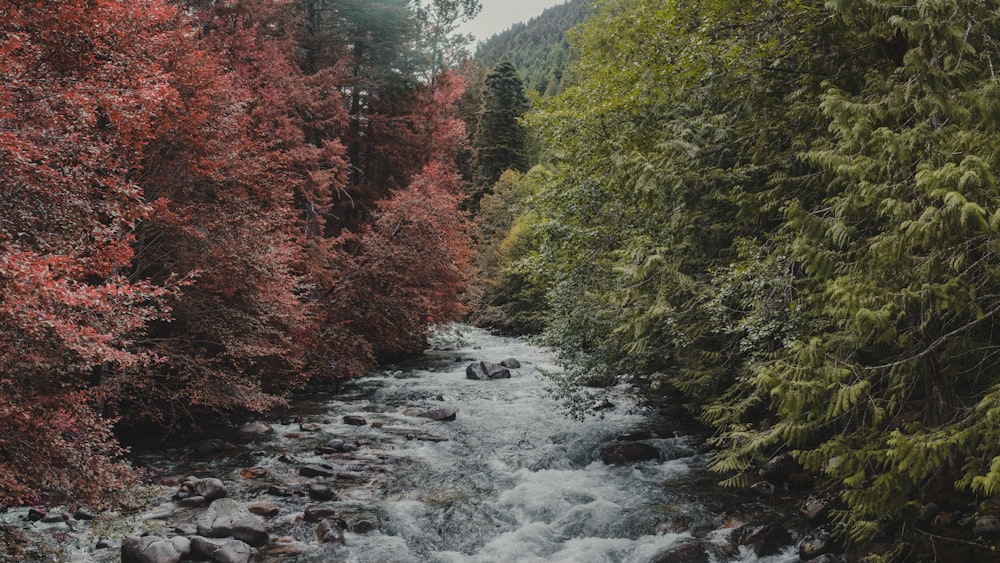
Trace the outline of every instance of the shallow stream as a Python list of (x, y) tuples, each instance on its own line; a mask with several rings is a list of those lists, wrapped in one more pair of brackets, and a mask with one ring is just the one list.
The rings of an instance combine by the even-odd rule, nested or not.
[[(748, 548), (731, 546), (731, 528), (770, 509), (747, 495), (719, 489), (705, 469), (705, 456), (698, 448), (699, 438), (675, 429), (681, 427), (610, 389), (599, 415), (577, 420), (564, 416), (561, 403), (550, 394), (551, 380), (542, 374), (560, 371), (551, 351), (519, 339), (501, 338), (469, 327), (457, 327), (440, 337), (422, 358), (351, 383), (334, 397), (317, 397), (295, 405), (284, 420), (271, 422), (275, 432), (258, 436), (222, 435), (223, 447), (194, 446), (139, 452), (139, 459), (168, 475), (218, 477), (226, 483), (230, 496), (242, 502), (268, 502), (278, 511), (265, 519), (273, 542), (261, 552), (262, 562), (524, 562), (648, 562), (684, 543), (699, 542), (715, 562), (748, 561), (775, 563), (799, 561), (791, 544), (779, 554), (758, 559)], [(200, 508), (180, 508), (171, 497), (177, 486), (153, 487), (150, 507), (137, 516), (81, 526), (64, 536), (68, 561), (116, 561), (122, 536), (144, 530), (162, 530), (197, 519)], [(315, 523), (302, 520), (303, 508), (313, 502), (302, 491), (318, 481), (332, 486), (345, 513), (359, 514), (375, 523), (373, 531), (346, 531), (345, 544), (316, 542)], [(601, 447), (622, 439), (639, 441), (657, 448), (661, 460), (608, 466), (600, 458)], [(508, 379), (482, 381), (466, 379), (465, 368), (473, 361), (497, 362), (514, 357), (522, 364)], [(458, 410), (454, 421), (430, 421), (415, 415), (442, 406)], [(319, 478), (300, 475), (302, 465), (323, 464), (334, 474)], [(339, 455), (315, 448), (330, 443), (349, 446)], [(108, 536), (109, 548), (94, 549), (95, 535)], [(344, 415), (363, 419), (364, 425), (346, 424)], [(302, 421), (316, 425), (303, 432)]]

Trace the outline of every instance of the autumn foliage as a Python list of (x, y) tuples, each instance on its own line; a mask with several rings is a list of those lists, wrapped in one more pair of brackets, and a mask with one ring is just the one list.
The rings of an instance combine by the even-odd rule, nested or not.
[[(0, 0), (0, 355), (0, 506), (64, 497), (95, 502), (130, 481), (130, 471), (113, 432), (140, 423), (181, 430), (249, 412), (264, 413), (304, 386), (364, 373), (375, 359), (421, 350), (430, 324), (458, 316), (466, 250), (463, 221), (456, 210), (458, 181), (452, 162), (465, 131), (451, 113), (463, 83), (446, 73), (428, 84), (412, 78), (403, 90), (389, 84), (361, 107), (380, 115), (351, 114), (360, 92), (352, 88), (348, 53), (305, 62), (302, 45), (314, 30), (296, 2), (255, 0), (179, 5), (161, 0), (70, 0), (30, 3)], [(350, 162), (350, 154), (365, 155), (365, 163)], [(359, 138), (357, 123), (373, 129)]]

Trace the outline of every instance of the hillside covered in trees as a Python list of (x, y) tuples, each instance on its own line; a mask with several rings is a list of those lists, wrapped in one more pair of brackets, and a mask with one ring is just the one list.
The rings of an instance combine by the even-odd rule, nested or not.
[(894, 547), (879, 560), (931, 559), (942, 534), (988, 551), (996, 547), (1000, 472), (1000, 362), (998, 333), (1000, 246), (1000, 83), (994, 70), (1000, 58), (998, 2), (839, 0), (827, 3), (700, 1), (597, 0), (586, 23), (569, 37), (578, 56), (565, 92), (540, 100), (522, 121), (540, 140), (540, 164), (526, 171), (508, 171), (488, 190), (476, 219), (480, 240), (491, 240), (484, 300), (493, 313), (481, 320), (503, 331), (539, 331), (577, 368), (575, 382), (588, 385), (627, 384), (654, 405), (683, 400), (691, 413), (713, 429), (711, 466), (729, 485), (750, 486), (773, 464), (789, 460), (814, 491), (834, 498), (828, 530), (846, 547), (886, 541)]
[(486, 68), (491, 68), (505, 59), (514, 65), (528, 90), (533, 90), (542, 95), (553, 95), (562, 91), (565, 72), (569, 67), (572, 57), (566, 32), (585, 20), (588, 14), (588, 2), (584, 0), (570, 0), (562, 4), (552, 7), (526, 22), (516, 23), (508, 29), (481, 42), (476, 49), (474, 61)]

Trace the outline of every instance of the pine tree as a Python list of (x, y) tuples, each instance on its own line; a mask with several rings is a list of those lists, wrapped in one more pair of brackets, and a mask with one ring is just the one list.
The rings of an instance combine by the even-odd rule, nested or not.
[(469, 205), (472, 210), (478, 209), (479, 201), (499, 179), (504, 170), (526, 171), (529, 164), (526, 129), (518, 121), (530, 107), (524, 92), (524, 86), (513, 64), (505, 60), (497, 64), (484, 80), (482, 108), (479, 114), (475, 138), (473, 142), (475, 174), (473, 192), (470, 197)]

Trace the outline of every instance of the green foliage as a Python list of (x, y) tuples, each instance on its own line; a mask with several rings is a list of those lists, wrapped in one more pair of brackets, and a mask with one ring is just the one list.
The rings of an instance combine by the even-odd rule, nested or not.
[(992, 33), (1000, 24), (997, 2), (916, 1), (893, 4), (861, 0), (814, 3), (780, 0), (749, 4), (725, 0), (667, 3), (650, 0), (599, 0), (589, 21), (570, 35), (578, 56), (568, 88), (526, 119), (541, 138), (552, 173), (531, 199), (531, 278), (545, 287), (546, 334), (583, 372), (635, 383), (637, 392), (654, 399), (654, 384), (664, 379), (687, 398), (693, 411), (717, 429), (711, 467), (739, 485), (777, 451), (790, 450), (823, 487), (839, 491), (847, 507), (834, 515), (840, 536), (852, 544), (868, 542), (905, 513), (920, 493), (952, 489), (986, 496), (1000, 493), (1000, 390), (995, 339), (1000, 212), (999, 82), (992, 70), (1000, 52)]

